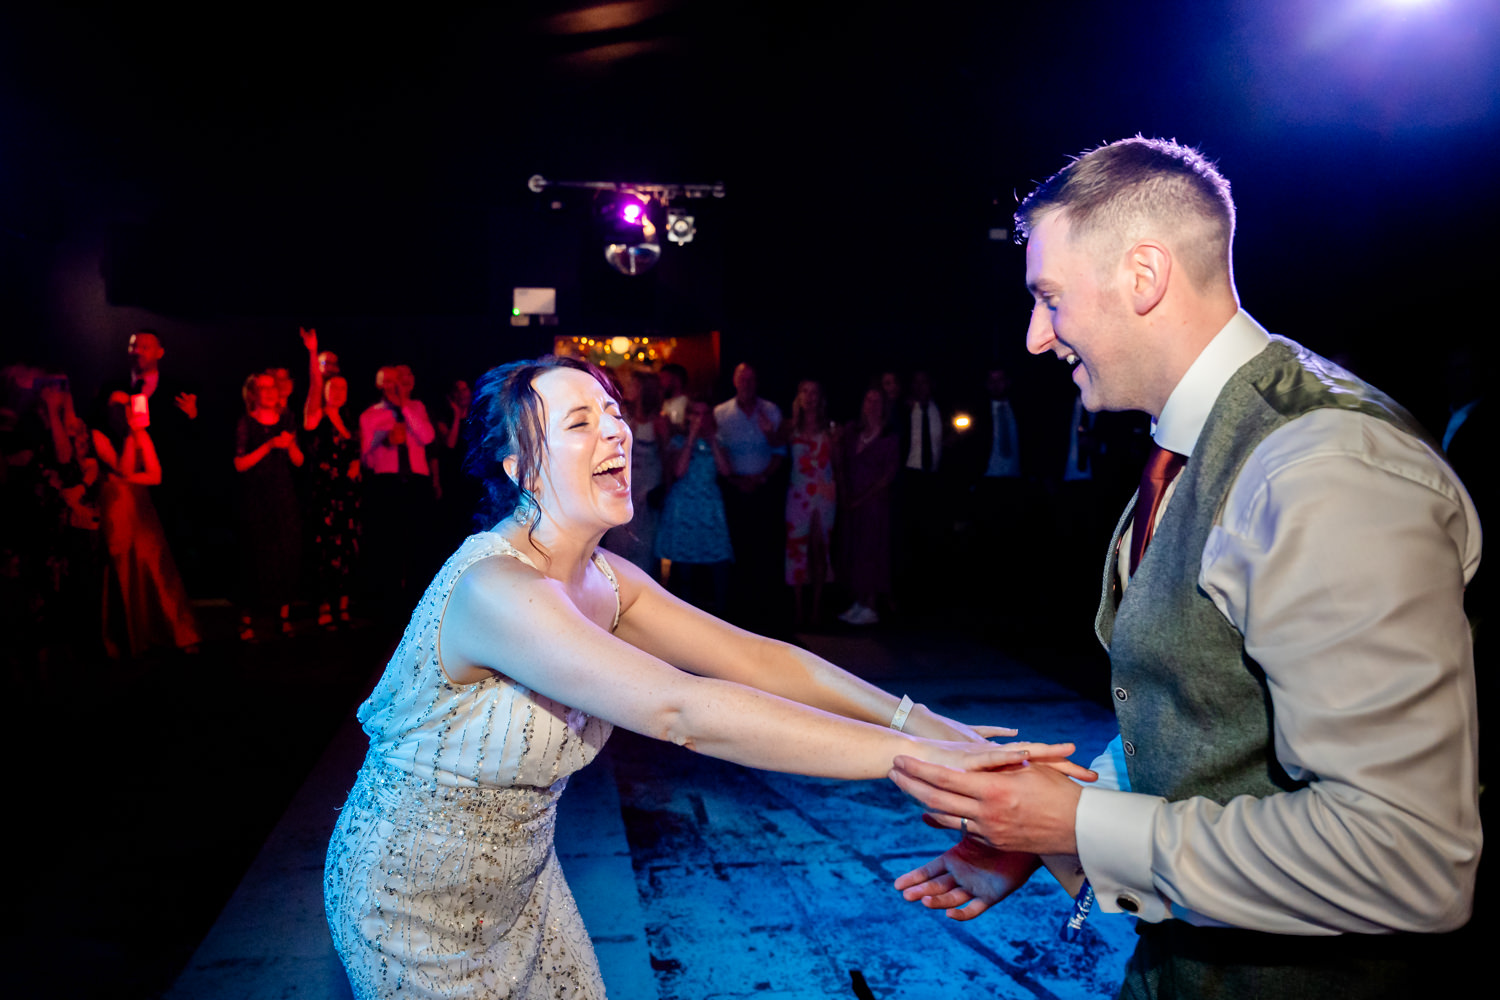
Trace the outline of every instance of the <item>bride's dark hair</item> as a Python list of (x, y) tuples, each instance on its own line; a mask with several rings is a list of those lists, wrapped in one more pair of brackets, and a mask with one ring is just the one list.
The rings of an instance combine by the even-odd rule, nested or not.
[[(607, 371), (573, 358), (549, 355), (535, 359), (513, 362), (490, 369), (474, 385), (473, 398), (467, 418), (470, 444), (464, 470), (483, 484), (485, 494), (475, 518), (478, 527), (487, 529), (518, 512), (530, 531), (541, 515), (537, 501), (526, 485), (533, 482), (545, 458), (545, 427), (543, 421), (543, 402), (532, 385), (537, 377), (550, 369), (569, 368), (589, 373), (619, 402), (618, 391)], [(514, 478), (505, 471), (504, 460), (513, 454), (517, 460)]]

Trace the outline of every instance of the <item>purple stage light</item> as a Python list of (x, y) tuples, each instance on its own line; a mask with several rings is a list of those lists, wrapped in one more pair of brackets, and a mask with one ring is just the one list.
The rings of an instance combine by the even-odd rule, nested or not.
[(622, 208), (621, 213), (623, 218), (627, 223), (634, 224), (640, 224), (644, 215), (644, 206), (638, 202), (631, 201), (626, 203)]
[(1267, 127), (1282, 135), (1288, 127), (1328, 127), (1380, 136), (1413, 135), (1460, 127), (1479, 127), (1493, 116), (1500, 87), (1500, 61), (1494, 57), (1500, 33), (1500, 8), (1491, 0), (1271, 0), (1264, 4), (1244, 6), (1235, 11), (1234, 58), (1245, 71), (1233, 81), (1234, 100), (1247, 100)]

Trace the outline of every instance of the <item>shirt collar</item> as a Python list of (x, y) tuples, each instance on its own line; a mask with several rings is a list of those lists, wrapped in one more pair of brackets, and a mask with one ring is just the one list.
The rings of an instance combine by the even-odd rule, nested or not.
[(1202, 429), (1223, 387), (1239, 368), (1261, 352), (1271, 342), (1268, 332), (1243, 310), (1239, 310), (1208, 344), (1190, 366), (1170, 395), (1152, 429), (1153, 438), (1159, 446), (1171, 451), (1190, 456)]

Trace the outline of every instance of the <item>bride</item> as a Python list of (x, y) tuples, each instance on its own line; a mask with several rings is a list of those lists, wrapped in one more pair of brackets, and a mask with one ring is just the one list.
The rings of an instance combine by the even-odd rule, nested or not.
[(961, 768), (1017, 766), (1029, 759), (1084, 778), (1093, 774), (1066, 761), (1072, 745), (987, 744), (984, 736), (1014, 734), (1013, 730), (968, 727), (882, 691), (801, 649), (739, 630), (674, 598), (634, 565), (597, 548), (605, 531), (631, 521), (630, 435), (609, 377), (582, 362), (551, 356), (494, 368), (477, 383), (470, 415), (470, 470), (484, 482), (493, 529), (467, 538), (430, 583), (376, 689), (357, 712), (371, 747), (333, 835), (325, 870), (325, 904), (333, 939), (357, 997), (604, 997), (591, 944), (553, 852), (554, 808), (569, 775), (593, 759), (614, 725), (749, 767), (848, 779), (884, 778), (898, 753)]

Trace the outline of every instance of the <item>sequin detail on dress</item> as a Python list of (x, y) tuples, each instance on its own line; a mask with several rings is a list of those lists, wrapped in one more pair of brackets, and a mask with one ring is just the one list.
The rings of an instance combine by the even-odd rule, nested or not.
[[(324, 877), (326, 915), (356, 998), (603, 998), (605, 992), (592, 947), (552, 847), (557, 801), (570, 775), (593, 759), (612, 730), (610, 724), (553, 701), (497, 674), (471, 686), (450, 684), (437, 662), (437, 636), (443, 610), (458, 576), (479, 560), (499, 554), (527, 561), (499, 534), (485, 533), (468, 538), (430, 584), (379, 684), (357, 714), (372, 744), (331, 840)], [(594, 561), (615, 587), (618, 624), (618, 585), (602, 555)]]

